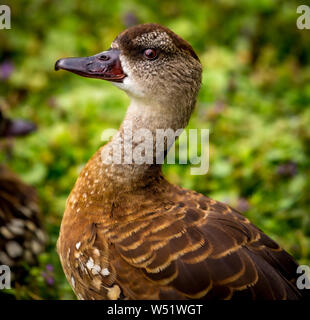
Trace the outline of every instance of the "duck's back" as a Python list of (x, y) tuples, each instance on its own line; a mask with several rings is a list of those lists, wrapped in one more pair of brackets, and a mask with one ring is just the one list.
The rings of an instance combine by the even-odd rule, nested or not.
[(62, 226), (63, 237), (59, 244), (59, 250), (66, 275), (78, 297), (82, 299), (186, 299), (191, 298), (214, 299), (266, 299), (270, 300), (291, 299), (299, 299), (303, 296), (296, 287), (296, 271), (298, 266), (292, 257), (239, 213), (226, 205), (210, 199), (196, 192), (182, 189), (161, 180), (158, 186), (154, 185), (130, 195), (125, 195), (121, 205), (116, 205), (111, 212), (102, 212), (102, 216), (94, 215), (92, 220), (89, 208), (82, 208), (78, 214), (81, 219), (70, 219), (72, 225)]
[(0, 165), (0, 264), (8, 265), (13, 272), (13, 280), (23, 281), (24, 274), (24, 270), (23, 266), (24, 262), (32, 264), (37, 262), (37, 255), (43, 251), (46, 241), (46, 237), (41, 225), (41, 216), (36, 191), (30, 186), (21, 181), (17, 176), (4, 165)]

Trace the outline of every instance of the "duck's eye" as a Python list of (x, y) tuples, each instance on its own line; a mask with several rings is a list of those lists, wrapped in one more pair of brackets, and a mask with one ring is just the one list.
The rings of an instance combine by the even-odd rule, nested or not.
[(146, 49), (144, 52), (144, 56), (149, 60), (153, 60), (157, 58), (157, 53), (155, 49)]

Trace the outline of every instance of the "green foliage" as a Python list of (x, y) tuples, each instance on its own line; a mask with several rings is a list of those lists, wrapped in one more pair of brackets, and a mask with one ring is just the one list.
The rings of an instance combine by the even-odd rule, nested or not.
[[(297, 30), (296, 25), (298, 1), (265, 0), (171, 1), (132, 0), (120, 1), (19, 0), (8, 2), (12, 10), (12, 30), (0, 30), (0, 103), (9, 115), (28, 119), (38, 124), (39, 130), (27, 138), (14, 142), (13, 156), (7, 156), (10, 145), (3, 145), (0, 159), (20, 175), (23, 180), (35, 186), (39, 194), (49, 240), (47, 251), (40, 258), (40, 265), (30, 270), (29, 285), (13, 291), (17, 298), (44, 299), (66, 299), (74, 297), (62, 271), (55, 248), (66, 199), (82, 167), (102, 143), (100, 136), (105, 128), (118, 128), (126, 109), (128, 97), (110, 84), (92, 79), (81, 78), (65, 72), (54, 73), (53, 67), (56, 60), (61, 57), (90, 55), (106, 49), (117, 34), (132, 23), (158, 22), (171, 28), (191, 43), (200, 57), (204, 68), (203, 82), (196, 110), (189, 128), (210, 128), (210, 169), (206, 176), (192, 176), (187, 165), (165, 165), (164, 171), (169, 180), (188, 188), (192, 188), (218, 200), (226, 202), (242, 211), (256, 224), (304, 264), (310, 264), (310, 107), (310, 51), (308, 30)], [(13, 68), (9, 76), (3, 77), (3, 65)], [(49, 282), (48, 277), (55, 279)]]

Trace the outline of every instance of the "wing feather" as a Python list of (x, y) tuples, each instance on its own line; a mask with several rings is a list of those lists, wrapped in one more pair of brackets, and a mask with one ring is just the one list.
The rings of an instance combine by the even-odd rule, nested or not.
[(116, 298), (139, 299), (190, 299), (195, 298), (212, 299), (300, 299), (301, 295), (295, 286), (297, 264), (291, 256), (284, 251), (272, 240), (239, 213), (228, 206), (191, 191), (175, 189), (172, 193), (165, 196), (170, 202), (165, 206), (150, 202), (149, 207), (144, 203), (142, 212), (138, 209), (130, 214), (129, 212), (116, 222), (111, 223), (107, 220), (101, 223), (94, 224), (84, 231), (79, 250), (72, 248), (69, 259), (71, 267), (66, 269), (68, 280), (74, 277), (76, 291), (80, 298), (97, 298), (112, 299)]

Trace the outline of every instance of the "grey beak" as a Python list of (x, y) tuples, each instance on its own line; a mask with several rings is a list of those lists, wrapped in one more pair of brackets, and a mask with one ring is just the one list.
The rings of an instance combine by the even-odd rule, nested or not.
[(56, 62), (55, 67), (56, 72), (61, 69), (66, 70), (85, 77), (104, 79), (104, 80), (120, 82), (126, 77), (122, 69), (121, 64), (119, 57), (119, 50), (110, 49), (110, 50), (102, 52), (93, 56), (88, 57), (76, 58), (68, 58), (60, 59)]

